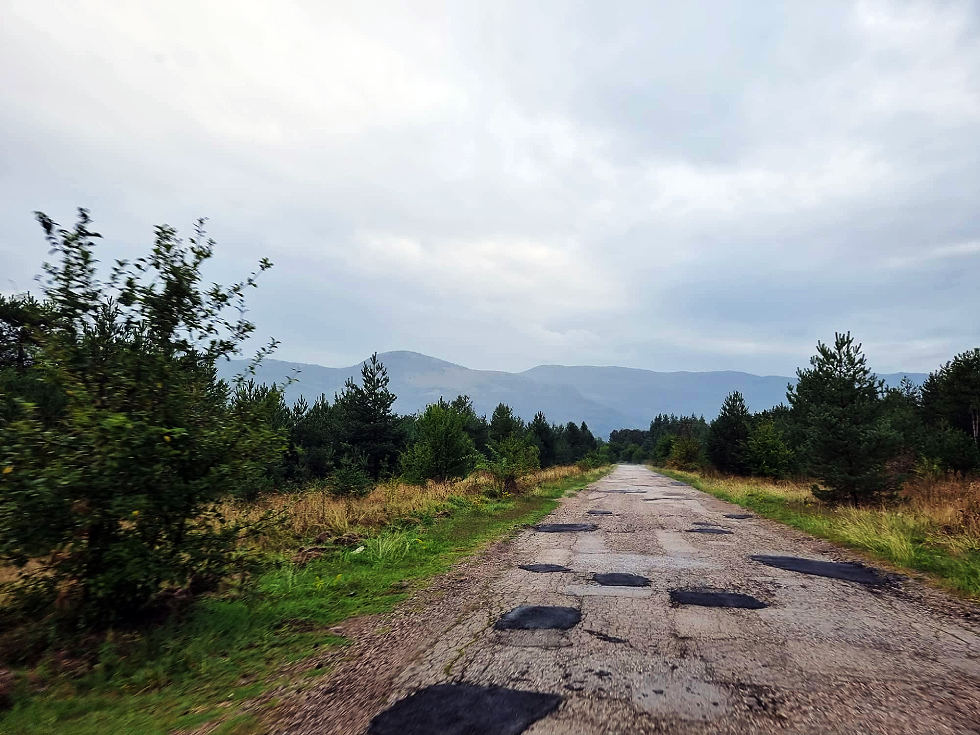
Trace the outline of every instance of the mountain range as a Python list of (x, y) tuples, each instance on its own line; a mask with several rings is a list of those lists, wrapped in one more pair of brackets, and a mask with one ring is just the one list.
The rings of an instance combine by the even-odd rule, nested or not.
[[(761, 376), (735, 371), (690, 372), (665, 372), (619, 367), (541, 365), (519, 373), (472, 369), (415, 352), (397, 351), (378, 354), (389, 374), (391, 391), (398, 397), (394, 407), (398, 413), (413, 413), (442, 397), (449, 399), (467, 393), (479, 414), (490, 415), (499, 402), (507, 403), (521, 417), (528, 420), (541, 410), (552, 423), (586, 422), (595, 435), (604, 438), (615, 428), (647, 428), (653, 417), (660, 413), (704, 416), (709, 420), (715, 416), (728, 392), (740, 390), (752, 412), (786, 402), (786, 388), (796, 379), (784, 376)], [(323, 392), (331, 402), (349, 377), (359, 378), (361, 364), (337, 368), (267, 359), (256, 369), (256, 381), (281, 383), (291, 376), (299, 379), (285, 388), (286, 399), (291, 402), (303, 395), (310, 404)], [(241, 372), (247, 363), (242, 359), (219, 363), (219, 375), (227, 379)], [(890, 385), (897, 385), (905, 375), (920, 385), (927, 375), (916, 373), (880, 375)]]

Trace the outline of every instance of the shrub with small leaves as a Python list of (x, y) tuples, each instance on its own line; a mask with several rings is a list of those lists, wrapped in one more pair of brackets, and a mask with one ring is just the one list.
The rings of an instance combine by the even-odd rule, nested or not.
[[(166, 585), (183, 586), (220, 575), (230, 561), (242, 527), (224, 522), (215, 503), (234, 487), (251, 485), (282, 452), (285, 440), (250, 407), (231, 407), (228, 385), (216, 379), (215, 361), (236, 353), (255, 327), (243, 317), (245, 291), (255, 285), (256, 273), (229, 287), (202, 285), (201, 267), (212, 256), (214, 243), (204, 235), (202, 220), (188, 244), (169, 226), (158, 227), (151, 253), (131, 263), (118, 261), (107, 282), (98, 280), (89, 215), (82, 209), (74, 229), (62, 229), (43, 214), (37, 215), (58, 262), (45, 266), (46, 322), (30, 332), (36, 355), (34, 376), (65, 400), (55, 417), (44, 417), (32, 403), (17, 398), (17, 414), (0, 428), (0, 559), (23, 568), (32, 560), (36, 566), (19, 589), (52, 599), (57, 594), (73, 625), (107, 625), (127, 620)], [(272, 265), (263, 259), (261, 271)]]

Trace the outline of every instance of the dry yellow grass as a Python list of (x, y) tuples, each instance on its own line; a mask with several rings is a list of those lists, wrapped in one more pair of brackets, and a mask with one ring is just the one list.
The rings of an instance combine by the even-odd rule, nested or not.
[[(484, 497), (487, 490), (492, 489), (493, 483), (489, 476), (482, 473), (475, 473), (464, 480), (442, 483), (430, 482), (425, 488), (392, 481), (378, 484), (367, 495), (357, 498), (343, 498), (321, 491), (307, 491), (298, 493), (269, 495), (253, 503), (226, 502), (221, 511), (228, 520), (254, 521), (269, 513), (282, 516), (280, 532), (293, 537), (312, 538), (322, 535), (332, 537), (378, 529), (398, 519), (412, 517), (426, 512), (452, 497), (473, 498)], [(539, 471), (525, 478), (521, 484), (522, 491), (547, 483), (583, 474), (577, 466), (563, 466)]]
[(875, 506), (827, 506), (813, 497), (808, 484), (796, 482), (774, 482), (766, 479), (709, 476), (686, 472), (669, 472), (705, 491), (806, 531), (854, 548), (868, 551), (899, 566), (935, 574), (947, 586), (976, 599), (980, 597), (980, 480), (960, 477), (925, 478), (906, 484), (898, 498)]

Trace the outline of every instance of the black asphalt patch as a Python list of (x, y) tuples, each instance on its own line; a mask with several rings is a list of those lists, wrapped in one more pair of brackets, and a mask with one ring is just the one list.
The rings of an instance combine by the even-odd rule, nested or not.
[(673, 603), (709, 607), (752, 609), (762, 609), (768, 607), (767, 604), (749, 595), (729, 592), (716, 592), (697, 590), (681, 590), (670, 590), (670, 598)]
[(467, 684), (440, 684), (428, 687), (400, 700), (372, 720), (367, 731), (371, 735), (519, 735), (532, 724), (556, 709), (563, 699), (557, 695), (494, 687), (486, 687)]
[(887, 581), (876, 570), (857, 563), (848, 563), (828, 562), (794, 557), (780, 556), (754, 555), (750, 559), (772, 567), (812, 575), (844, 580), (868, 585), (881, 584)]
[(597, 524), (575, 523), (570, 524), (540, 524), (533, 527), (535, 531), (550, 533), (573, 532), (593, 531), (598, 529)]
[(613, 494), (641, 494), (647, 492), (643, 490), (617, 489), (612, 490), (598, 490), (594, 492)]
[(538, 573), (568, 572), (572, 571), (569, 568), (555, 564), (528, 564), (526, 565), (520, 565), (519, 568), (528, 571)]
[(751, 514), (725, 514), (724, 516), (725, 518), (742, 520), (745, 519), (749, 519), (755, 517)]
[(650, 582), (648, 578), (638, 575), (626, 573), (597, 573), (593, 575), (594, 581), (601, 585), (608, 586), (640, 587), (649, 586)]
[(576, 608), (552, 606), (520, 606), (513, 609), (501, 617), (494, 625), (496, 630), (507, 630), (514, 629), (523, 630), (552, 629), (567, 630), (579, 623), (581, 619), (581, 612)]
[(613, 515), (612, 511), (604, 510), (589, 510), (586, 514), (593, 515)]
[(684, 532), (693, 533), (711, 534), (720, 535), (731, 535), (733, 532), (727, 529), (711, 527), (698, 527), (700, 528), (688, 529)]

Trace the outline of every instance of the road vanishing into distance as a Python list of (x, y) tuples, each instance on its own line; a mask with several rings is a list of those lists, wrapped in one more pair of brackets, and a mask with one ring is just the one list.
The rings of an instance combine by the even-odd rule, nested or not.
[(980, 733), (980, 615), (975, 608), (912, 581), (850, 562), (854, 557), (826, 543), (761, 518), (641, 467), (619, 465), (613, 472), (563, 503), (544, 522), (448, 575), (444, 585), (368, 630), (328, 683), (310, 693), (283, 723), (282, 732), (472, 735), (481, 734), (576, 735), (644, 733)]

